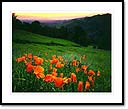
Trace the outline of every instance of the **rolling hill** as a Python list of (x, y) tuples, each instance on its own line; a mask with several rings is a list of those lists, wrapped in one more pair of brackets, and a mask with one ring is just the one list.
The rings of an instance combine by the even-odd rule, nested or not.
[(21, 30), (14, 30), (13, 33), (14, 33), (13, 36), (12, 41), (16, 43), (27, 44), (28, 43), (29, 44), (34, 43), (32, 44), (36, 44), (51, 45), (51, 46), (55, 45), (58, 46), (56, 45), (65, 46), (74, 46), (79, 47), (80, 45), (70, 41), (62, 39), (57, 38), (53, 38), (46, 36), (32, 33), (27, 31)]
[[(98, 49), (94, 49), (90, 47), (86, 47), (80, 46), (77, 44), (73, 42), (62, 39), (57, 38), (53, 38), (42, 35), (40, 35), (25, 31), (21, 30), (15, 30), (13, 31), (12, 40), (12, 91), (15, 92), (37, 92), (54, 91), (52, 90), (47, 89), (48, 86), (40, 79), (36, 79), (34, 74), (32, 73), (27, 73), (25, 67), (24, 63), (17, 63), (16, 60), (17, 58), (22, 56), (26, 54), (32, 53), (33, 57), (35, 55), (40, 57), (47, 61), (50, 60), (53, 55), (60, 56), (62, 56), (64, 60), (69, 60), (67, 61), (71, 62), (73, 57), (78, 60), (80, 60), (81, 56), (86, 55), (86, 60), (82, 60), (82, 65), (86, 65), (89, 66), (88, 70), (92, 69), (95, 71), (100, 70), (101, 74), (101, 77), (95, 81), (95, 92), (111, 92), (111, 52), (109, 51), (102, 50)], [(73, 67), (69, 70), (68, 64), (65, 69), (60, 69), (56, 70), (59, 72), (59, 70), (64, 73), (65, 71), (68, 76), (71, 72), (75, 72), (74, 67)], [(49, 63), (46, 62), (42, 65), (45, 70), (45, 74), (49, 73), (48, 72), (49, 67)], [(79, 76), (78, 80), (84, 80), (84, 83), (86, 78), (80, 77), (85, 73), (79, 72), (78, 75)], [(69, 89), (73, 88), (69, 86)], [(77, 87), (77, 84), (74, 86)], [(77, 90), (77, 88), (74, 89)], [(73, 91), (72, 90), (68, 90), (71, 91)]]

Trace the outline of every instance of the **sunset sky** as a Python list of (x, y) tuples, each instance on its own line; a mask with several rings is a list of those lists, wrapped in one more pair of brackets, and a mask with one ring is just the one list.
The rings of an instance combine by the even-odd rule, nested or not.
[(106, 14), (104, 13), (99, 12), (101, 13), (71, 13), (67, 12), (69, 13), (64, 12), (62, 13), (63, 12), (59, 13), (58, 12), (56, 13), (15, 13), (15, 15), (16, 15), (18, 19), (23, 20), (40, 20), (38, 21), (43, 20), (49, 21), (52, 20), (65, 20), (77, 18), (83, 17), (96, 15), (99, 14)]

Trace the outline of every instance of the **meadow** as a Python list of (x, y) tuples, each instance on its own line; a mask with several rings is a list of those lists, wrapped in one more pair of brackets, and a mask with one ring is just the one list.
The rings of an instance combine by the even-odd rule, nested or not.
[[(12, 42), (12, 91), (15, 92), (111, 92), (111, 51), (103, 50), (99, 49), (95, 49), (91, 46), (86, 47), (80, 46), (80, 45), (70, 41), (62, 39), (47, 37), (49, 36), (44, 36), (21, 30), (15, 30), (13, 31)], [(27, 70), (29, 62), (32, 66), (32, 69), (29, 71)], [(40, 67), (41, 71), (37, 71), (36, 67)], [(52, 61), (57, 60), (56, 63)], [(36, 61), (41, 60), (39, 63)], [(39, 75), (36, 74), (38, 73)]]

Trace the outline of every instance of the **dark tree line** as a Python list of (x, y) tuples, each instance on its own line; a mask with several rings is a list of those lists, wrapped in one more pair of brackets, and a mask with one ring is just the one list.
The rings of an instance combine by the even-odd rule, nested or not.
[[(75, 25), (72, 29), (68, 29), (67, 27), (62, 26), (59, 28), (54, 27), (50, 27), (44, 24), (44, 25), (42, 24), (38, 21), (33, 21), (32, 23), (22, 22), (16, 18), (15, 14), (12, 14), (12, 26), (13, 30), (18, 29), (19, 29), (35, 33), (37, 34), (49, 36), (49, 37), (60, 38), (72, 41), (77, 43), (81, 45), (81, 46), (85, 46), (92, 45), (96, 48), (104, 49), (109, 50), (111, 49), (111, 37), (107, 37), (112, 35), (110, 35), (111, 33), (111, 28), (107, 28), (107, 27), (111, 25), (108, 25), (111, 23), (107, 22), (108, 26), (106, 26), (105, 30), (103, 30), (102, 28), (101, 34), (100, 32), (99, 37), (93, 38), (88, 36), (87, 32), (80, 26), (79, 25)], [(109, 32), (104, 33), (104, 31), (106, 31), (106, 29), (108, 29)]]

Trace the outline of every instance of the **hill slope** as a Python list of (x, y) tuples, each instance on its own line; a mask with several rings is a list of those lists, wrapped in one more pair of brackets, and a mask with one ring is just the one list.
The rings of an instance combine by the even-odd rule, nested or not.
[[(95, 46), (95, 45), (99, 48), (110, 50), (111, 48), (111, 14), (104, 14), (102, 15), (97, 15), (90, 17), (79, 18), (65, 21), (56, 23), (53, 23), (54, 28), (55, 27), (63, 30), (65, 32), (60, 35), (60, 36), (64, 36), (62, 35), (65, 34), (67, 35), (62, 38), (66, 39), (71, 40), (75, 42), (80, 44), (86, 45), (90, 44)], [(52, 23), (51, 24), (47, 24), (49, 25), (47, 26), (52, 25)], [(86, 44), (84, 43), (85, 42), (86, 42)], [(54, 34), (53, 36), (55, 36)], [(83, 41), (84, 40), (84, 42)]]
[[(72, 42), (66, 40), (54, 38), (52, 38), (40, 35), (35, 34), (25, 31), (20, 30), (17, 30), (13, 31), (13, 36), (12, 55), (12, 88), (13, 92), (19, 92), (17, 91), (24, 92), (41, 92), (45, 91), (42, 87), (46, 88), (46, 86), (45, 84), (43, 85), (42, 80), (38, 79), (35, 79), (35, 76), (31, 75), (33, 73), (26, 73), (26, 69), (25, 68), (24, 63), (18, 63), (16, 62), (16, 58), (23, 56), (25, 54), (32, 53), (32, 55), (36, 55), (44, 59), (45, 60), (51, 60), (52, 55), (61, 56), (65, 59), (64, 60), (71, 62), (71, 61), (73, 57), (78, 60), (82, 59), (81, 58), (81, 56), (86, 55), (86, 60), (81, 61), (82, 65), (88, 65), (89, 67), (88, 71), (89, 70), (92, 69), (95, 71), (100, 70), (101, 74), (101, 78), (95, 82), (95, 92), (110, 92), (111, 90), (111, 52), (109, 51), (102, 50), (90, 48), (88, 47), (78, 47), (78, 45)], [(71, 67), (71, 70), (69, 70), (68, 64), (65, 69), (59, 69), (56, 71), (64, 72), (62, 73), (67, 72), (67, 75), (71, 73), (71, 72), (75, 72), (74, 67)], [(49, 65), (49, 61), (47, 64), (47, 62), (42, 65), (45, 70), (45, 72), (43, 73), (47, 74), (48, 73)], [(83, 80), (87, 78), (83, 78), (78, 78), (78, 82), (81, 79)], [(81, 76), (81, 72), (79, 72), (78, 75), (80, 75), (79, 77), (81, 77)], [(51, 43), (51, 41), (53, 42), (55, 43)], [(77, 88), (77, 83), (76, 86)]]
[(22, 30), (14, 30), (13, 35), (13, 39), (12, 37), (13, 42), (18, 43), (26, 44), (27, 43), (43, 44), (46, 45), (53, 45), (68, 46), (78, 46), (80, 45), (73, 42), (66, 40), (57, 38), (53, 38), (37, 34), (36, 34)]

